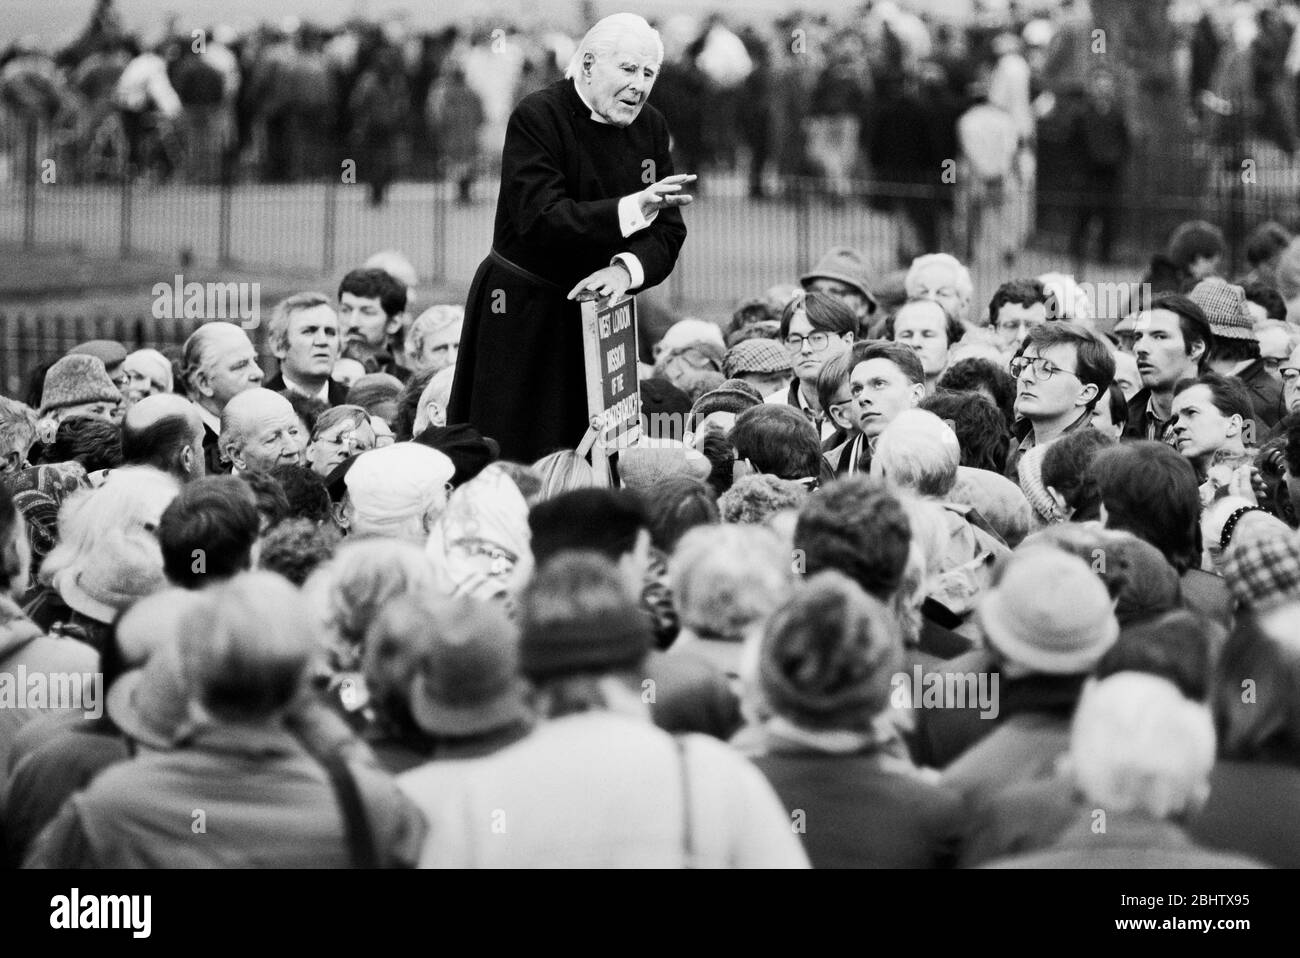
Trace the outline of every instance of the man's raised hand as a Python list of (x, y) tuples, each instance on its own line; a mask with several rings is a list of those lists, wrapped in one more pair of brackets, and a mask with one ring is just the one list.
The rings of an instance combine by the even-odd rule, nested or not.
[(636, 194), (642, 215), (647, 218), (656, 212), (669, 207), (684, 207), (694, 201), (692, 196), (681, 192), (684, 185), (695, 181), (698, 177), (693, 174), (674, 174), (654, 183), (645, 190)]

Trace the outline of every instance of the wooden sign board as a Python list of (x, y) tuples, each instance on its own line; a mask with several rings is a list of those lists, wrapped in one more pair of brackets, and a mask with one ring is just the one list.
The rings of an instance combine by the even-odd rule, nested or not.
[(638, 340), (635, 296), (627, 296), (613, 301), (602, 300), (582, 302), (582, 310), (589, 430), (579, 452), (593, 451), (593, 462), (598, 476), (608, 483), (608, 457), (619, 450), (636, 445), (641, 435), (641, 404), (638, 373)]

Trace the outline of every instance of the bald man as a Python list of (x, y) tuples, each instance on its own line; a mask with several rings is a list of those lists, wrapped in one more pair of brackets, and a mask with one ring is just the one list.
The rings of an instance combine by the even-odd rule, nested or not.
[(205, 427), (197, 407), (183, 397), (169, 392), (143, 397), (126, 411), (122, 425), (123, 465), (147, 465), (168, 473), (183, 484), (204, 476), (206, 471), (204, 449)]
[(307, 436), (303, 435), (300, 421), (292, 405), (283, 395), (261, 387), (255, 387), (237, 394), (227, 402), (221, 416), (220, 450), (224, 459), (230, 462), (236, 475), (253, 470), (269, 470), (278, 465), (302, 465)]
[(186, 341), (182, 354), (182, 373), (188, 394), (193, 401), (205, 427), (204, 447), (207, 473), (229, 472), (229, 465), (222, 461), (220, 452), (221, 414), (230, 399), (241, 392), (258, 386), (262, 383), (263, 372), (258, 364), (256, 350), (243, 329), (233, 323), (214, 321), (200, 326)]

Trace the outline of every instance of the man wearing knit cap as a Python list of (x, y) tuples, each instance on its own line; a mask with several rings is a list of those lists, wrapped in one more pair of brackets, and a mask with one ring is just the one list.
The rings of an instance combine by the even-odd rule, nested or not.
[(66, 356), (56, 362), (48, 371), (45, 378), (39, 415), (41, 422), (39, 430), (41, 440), (47, 444), (53, 441), (59, 423), (74, 416), (88, 416), (115, 423), (122, 399), (122, 394), (109, 377), (101, 360), (93, 356), (79, 354)]
[(433, 523), (445, 507), (455, 466), (446, 454), (419, 443), (403, 442), (371, 450), (353, 459), (344, 478), (347, 491), (339, 512), (339, 523), (351, 536), (376, 535), (405, 539), (424, 546)]
[(723, 372), (730, 379), (744, 381), (754, 386), (764, 397), (785, 388), (793, 376), (792, 357), (775, 339), (756, 338), (737, 343), (724, 355)]
[[(643, 666), (651, 646), (649, 624), (606, 559), (587, 553), (566, 553), (541, 566), (524, 596), (519, 653), (521, 671), (534, 685), (533, 703), (542, 721), (532, 734), (509, 748), (449, 767), (435, 789), (411, 790), (429, 825), (420, 861), (423, 867), (792, 867), (807, 867), (807, 858), (775, 793), (755, 768), (727, 745), (703, 735), (672, 736), (650, 722), (654, 684), (646, 682)], [(401, 782), (404, 789), (414, 784), (419, 773), (408, 773)], [(483, 822), (482, 836), (464, 823)]]
[(1254, 332), (1254, 324), (1246, 305), (1244, 288), (1215, 278), (1200, 281), (1187, 297), (1200, 306), (1210, 324), (1215, 338), (1206, 362), (1209, 370), (1224, 376), (1236, 377), (1249, 389), (1261, 436), (1264, 430), (1273, 426), (1282, 416), (1280, 386), (1270, 375), (1261, 356), (1260, 346)]
[(724, 381), (721, 386), (702, 395), (693, 405), (687, 427), (686, 444), (699, 447), (705, 436), (711, 431), (718, 432), (725, 436), (729, 433), (738, 415), (748, 409), (763, 404), (762, 394), (747, 382), (733, 379)]
[(943, 781), (976, 801), (1018, 782), (1051, 777), (1058, 757), (1068, 749), (1069, 719), (1088, 677), (1118, 637), (1119, 627), (1107, 588), (1084, 560), (1048, 545), (1032, 545), (1015, 552), (1000, 569), (1000, 577), (979, 603), (978, 619), (993, 654), (999, 680), (1001, 705), (1016, 705), (999, 712), (1001, 724), (944, 770)]
[(876, 335), (869, 327), (869, 318), (876, 311), (877, 301), (868, 284), (865, 257), (859, 250), (845, 246), (837, 246), (828, 250), (811, 270), (800, 277), (801, 286), (807, 291), (823, 292), (835, 297), (850, 307), (858, 317), (865, 338)]

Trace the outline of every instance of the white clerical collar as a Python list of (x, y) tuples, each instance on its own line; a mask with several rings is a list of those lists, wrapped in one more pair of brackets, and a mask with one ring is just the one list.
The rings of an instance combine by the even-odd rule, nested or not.
[(583, 104), (591, 111), (590, 118), (594, 121), (606, 125), (613, 125), (610, 121), (598, 114), (591, 103), (584, 94), (582, 89), (582, 85), (576, 76), (573, 81), (576, 92)]

